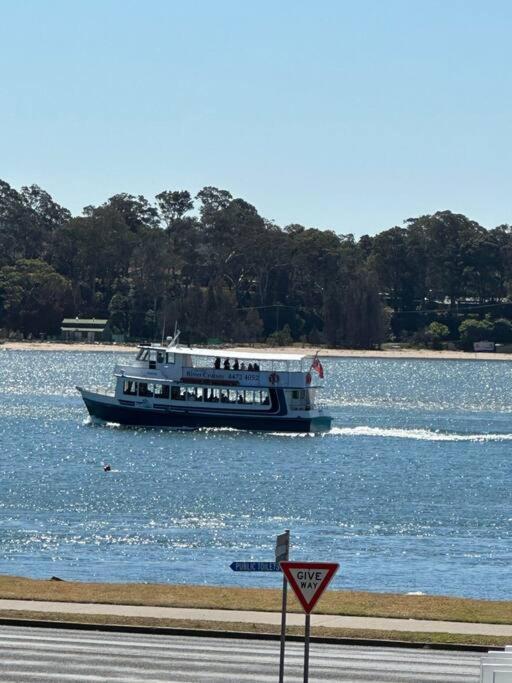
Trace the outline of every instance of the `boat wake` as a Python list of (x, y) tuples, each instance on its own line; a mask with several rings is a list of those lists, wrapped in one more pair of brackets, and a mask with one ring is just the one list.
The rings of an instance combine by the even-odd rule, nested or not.
[[(404, 439), (437, 442), (503, 442), (512, 441), (512, 433), (491, 433), (471, 434), (443, 432), (438, 430), (421, 429), (391, 428), (362, 426), (354, 427), (333, 427), (329, 432), (321, 433), (265, 432), (265, 436), (292, 438), (306, 438), (310, 437), (325, 438), (334, 436), (339, 437), (370, 437)], [(238, 434), (246, 433), (232, 428), (222, 427), (203, 428), (198, 431), (204, 435), (221, 436), (227, 433)], [(124, 427), (116, 423), (101, 422), (102, 426), (113, 429), (128, 429), (147, 430), (143, 427)], [(159, 429), (163, 431), (190, 432), (197, 433), (197, 430), (183, 428), (168, 427)], [(95, 422), (89, 417), (82, 422), (84, 426), (95, 426)]]
[(425, 441), (460, 442), (495, 442), (512, 441), (512, 434), (508, 433), (468, 434), (452, 433), (423, 429), (384, 428), (365, 426), (358, 426), (356, 427), (334, 427), (325, 435), (338, 436), (354, 436), (409, 439)]

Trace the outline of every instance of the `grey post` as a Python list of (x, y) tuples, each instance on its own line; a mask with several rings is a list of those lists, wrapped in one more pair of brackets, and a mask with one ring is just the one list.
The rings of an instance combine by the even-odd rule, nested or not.
[[(280, 645), (279, 683), (283, 683), (284, 679), (285, 642), (286, 636), (286, 622), (287, 600), (287, 579), (283, 572), (282, 605), (281, 632)], [(276, 556), (276, 562), (285, 561), (289, 560), (289, 544), (290, 530), (285, 530), (285, 532), (277, 537), (275, 554)]]
[(304, 675), (303, 682), (308, 683), (309, 677), (309, 655), (310, 633), (310, 613), (306, 613), (305, 620), (305, 628), (304, 651)]

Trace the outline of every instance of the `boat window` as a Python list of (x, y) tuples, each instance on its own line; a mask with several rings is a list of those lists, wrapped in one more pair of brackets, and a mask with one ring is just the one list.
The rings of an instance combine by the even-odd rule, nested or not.
[(166, 352), (166, 364), (173, 364), (175, 361), (175, 354), (172, 352)]
[(255, 391), (254, 394), (254, 403), (257, 404), (261, 403), (261, 392), (259, 391)]
[(242, 390), (237, 390), (236, 395), (236, 402), (240, 404), (244, 404), (245, 402), (244, 391)]
[(235, 390), (229, 390), (228, 394), (228, 398), (229, 402), (234, 403), (236, 403), (238, 400), (238, 392)]
[(169, 385), (155, 384), (154, 387), (154, 397), (157, 398), (168, 399), (169, 397)]
[(139, 389), (138, 394), (139, 396), (148, 397), (152, 397), (153, 395), (153, 385), (140, 382), (138, 387)]
[(202, 388), (204, 387), (196, 387), (196, 401), (202, 401), (204, 392), (208, 390), (204, 389)]
[(159, 350), (158, 352), (157, 350), (157, 363), (161, 364), (164, 363), (165, 356), (164, 352)]
[(262, 390), (261, 393), (261, 403), (264, 405), (269, 405), (270, 403), (270, 399), (268, 390)]
[(215, 402), (219, 402), (220, 398), (220, 390), (218, 389), (213, 389), (211, 390), (212, 398), (211, 400)]
[(180, 391), (180, 400), (187, 400), (187, 387), (182, 386), (181, 385), (179, 389)]
[(125, 381), (124, 382), (123, 389), (123, 393), (127, 395), (136, 395), (137, 393), (137, 382), (129, 380)]
[(180, 400), (182, 399), (180, 391), (180, 387), (176, 386), (172, 386), (171, 389), (171, 399), (174, 400)]
[(254, 391), (252, 390), (246, 390), (245, 393), (245, 403), (248, 404), (252, 404), (254, 401)]
[(148, 359), (149, 353), (148, 349), (142, 348), (137, 355), (136, 360), (142, 361), (146, 361)]
[(297, 400), (299, 397), (299, 390), (293, 390), (292, 393), (292, 399), (293, 399)]

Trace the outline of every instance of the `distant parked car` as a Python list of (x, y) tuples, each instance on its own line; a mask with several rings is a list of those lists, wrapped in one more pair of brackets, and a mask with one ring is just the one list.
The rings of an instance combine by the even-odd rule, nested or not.
[(494, 352), (495, 350), (495, 346), (494, 342), (488, 341), (481, 341), (477, 342), (473, 342), (473, 350), (476, 352)]

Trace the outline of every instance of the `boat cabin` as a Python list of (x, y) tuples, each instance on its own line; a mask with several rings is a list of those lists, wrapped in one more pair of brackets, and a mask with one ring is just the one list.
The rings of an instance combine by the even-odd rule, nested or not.
[(241, 430), (303, 432), (327, 432), (331, 427), (332, 418), (315, 404), (315, 396), (323, 373), (319, 359), (299, 354), (275, 354), (253, 350), (194, 348), (177, 344), (177, 332), (169, 345), (142, 345), (135, 359), (130, 362), (122, 362), (113, 369), (116, 380), (114, 393), (90, 390), (78, 387), (88, 411), (94, 421), (119, 423), (123, 425), (192, 429), (225, 427)]
[(152, 400), (155, 406), (161, 401), (179, 405), (204, 403), (213, 408), (215, 404), (230, 404), (242, 410), (246, 407), (252, 410), (259, 408), (264, 409), (271, 404), (273, 388), (284, 390), (287, 407), (292, 410), (310, 410), (314, 404), (316, 389), (321, 385), (317, 374), (310, 372), (312, 357), (299, 354), (274, 354), (266, 352), (244, 351), (229, 349), (208, 349), (179, 346), (146, 345), (141, 347), (135, 359), (130, 363), (117, 365), (114, 372), (117, 378), (116, 396), (120, 399), (129, 400), (134, 397)]

